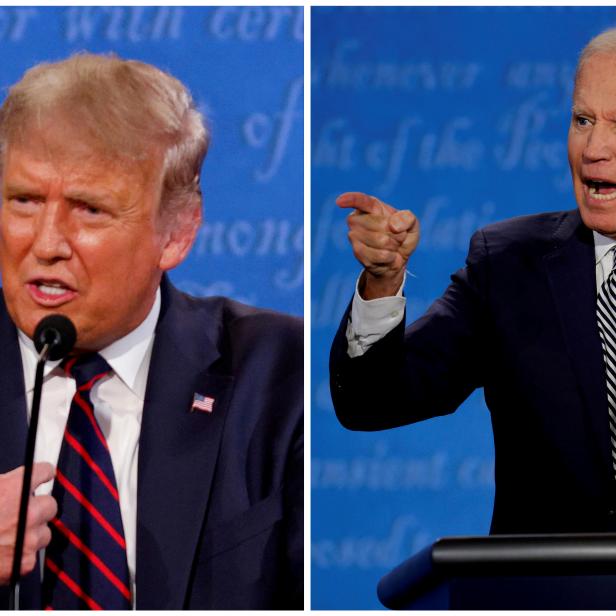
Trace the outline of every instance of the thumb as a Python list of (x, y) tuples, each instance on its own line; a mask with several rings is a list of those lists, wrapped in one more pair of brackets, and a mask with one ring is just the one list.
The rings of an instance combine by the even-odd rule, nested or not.
[(416, 217), (408, 210), (402, 210), (391, 215), (388, 222), (390, 230), (395, 233), (408, 232), (416, 221)]
[(31, 489), (34, 490), (40, 485), (49, 481), (53, 479), (55, 475), (55, 469), (50, 463), (46, 462), (42, 462), (34, 464), (33, 469), (32, 476)]

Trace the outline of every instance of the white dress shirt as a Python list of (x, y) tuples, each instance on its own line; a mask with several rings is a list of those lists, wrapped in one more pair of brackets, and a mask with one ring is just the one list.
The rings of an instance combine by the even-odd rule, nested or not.
[[(405, 279), (395, 296), (366, 300), (361, 297), (358, 290), (359, 279), (358, 279), (353, 300), (351, 314), (347, 325), (346, 336), (348, 343), (347, 353), (351, 358), (363, 355), (372, 345), (380, 340), (398, 325), (403, 319), (406, 301), (402, 294)], [(609, 275), (612, 269), (614, 261), (614, 253), (613, 249), (616, 245), (616, 240), (610, 238), (593, 231), (593, 235), (595, 247), (595, 269), (597, 294), (604, 281)]]
[(593, 230), (593, 234), (595, 249), (595, 260), (596, 266), (595, 270), (596, 276), (596, 288), (598, 293), (603, 283), (609, 275), (613, 267), (614, 261), (614, 250), (611, 250), (616, 247), (616, 240), (602, 235)]
[(406, 279), (405, 273), (402, 283), (395, 296), (386, 297), (370, 300), (365, 300), (360, 296), (358, 288), (360, 277), (357, 281), (349, 320), (347, 325), (346, 336), (348, 343), (347, 353), (351, 357), (358, 357), (364, 354), (370, 347), (381, 339), (398, 325), (404, 317), (406, 299), (402, 293)]
[[(91, 400), (95, 409), (95, 415), (108, 444), (120, 499), (121, 514), (126, 544), (128, 565), (134, 606), (136, 592), (135, 583), (138, 450), (142, 412), (156, 324), (160, 311), (160, 290), (157, 290), (155, 301), (145, 320), (132, 332), (98, 352), (108, 363), (113, 371), (109, 376), (97, 382), (91, 392)], [(43, 387), (35, 452), (35, 462), (48, 462), (56, 467), (71, 403), (76, 388), (74, 379), (67, 378), (59, 366), (60, 361), (50, 362), (45, 365)], [(37, 358), (37, 354), (32, 340), (19, 330), (19, 340), (28, 406), (28, 417), (30, 416)], [(53, 482), (48, 482), (37, 489), (36, 494), (51, 494)]]

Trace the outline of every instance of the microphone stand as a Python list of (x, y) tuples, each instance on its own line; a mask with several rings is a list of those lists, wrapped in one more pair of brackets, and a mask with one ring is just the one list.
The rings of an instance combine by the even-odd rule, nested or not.
[(9, 610), (19, 610), (19, 583), (28, 508), (32, 475), (41, 396), (43, 381), (44, 366), (49, 354), (50, 349), (53, 344), (46, 343), (41, 350), (37, 363), (31, 415), (28, 431), (24, 468), (24, 475), (22, 487), (15, 546), (9, 590)]

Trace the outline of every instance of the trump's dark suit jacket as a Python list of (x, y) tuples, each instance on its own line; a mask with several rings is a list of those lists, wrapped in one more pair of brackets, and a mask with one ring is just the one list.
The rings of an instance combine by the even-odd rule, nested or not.
[[(138, 609), (224, 609), (303, 608), (303, 338), (301, 320), (239, 304), (223, 298), (196, 299), (178, 292), (164, 279), (162, 286), (162, 305), (154, 343), (143, 412), (138, 465), (136, 595)], [(23, 378), (16, 331), (2, 302), (0, 306), (0, 449), (0, 473), (23, 464), (26, 430), (26, 409)], [(37, 606), (39, 583), (37, 570), (22, 583), (21, 607)], [(195, 393), (215, 398), (213, 412), (190, 411)], [(6, 588), (0, 598), (5, 603)]]
[(331, 382), (333, 402), (339, 419), (348, 428), (362, 430), (386, 429), (453, 412), (475, 388), (483, 387), (494, 431), (496, 490), (491, 533), (577, 532), (616, 531), (616, 489), (611, 462), (605, 370), (596, 317), (596, 287), (593, 233), (584, 226), (577, 211), (523, 217), (488, 226), (473, 236), (465, 268), (456, 273), (444, 295), (432, 305), (425, 315), (405, 330), (402, 324), (360, 358), (348, 359), (345, 334), (347, 313), (338, 332), (331, 354)]

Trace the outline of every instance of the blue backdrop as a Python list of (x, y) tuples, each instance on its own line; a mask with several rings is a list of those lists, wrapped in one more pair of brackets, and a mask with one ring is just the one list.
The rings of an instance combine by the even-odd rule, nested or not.
[(251, 7), (0, 7), (0, 86), (4, 95), (7, 86), (17, 81), (26, 69), (39, 62), (61, 59), (76, 51), (114, 52), (122, 57), (143, 60), (171, 72), (188, 86), (200, 108), (209, 119), (213, 141), (201, 176), (206, 222), (187, 261), (171, 273), (172, 280), (181, 288), (196, 295), (226, 295), (249, 303), (296, 314), (303, 312), (303, 7)]
[(493, 497), (493, 450), (490, 426), (481, 391), (476, 392), (455, 415), (382, 433), (351, 433), (338, 426), (333, 412), (327, 382), (327, 353), (338, 322), (351, 297), (359, 270), (347, 242), (345, 214), (334, 206), (335, 195), (348, 190), (368, 191), (399, 208), (411, 208), (420, 218), (423, 239), (408, 268), (416, 275), (406, 281), (408, 319), (413, 321), (446, 288), (449, 274), (462, 266), (472, 231), (488, 222), (516, 215), (576, 207), (568, 171), (566, 141), (571, 105), (572, 80), (578, 52), (593, 35), (616, 24), (616, 9), (609, 7), (521, 7), (427, 8), (322, 7), (312, 8), (312, 400), (312, 608), (379, 608), (374, 587), (382, 574), (439, 536), (488, 533)]

